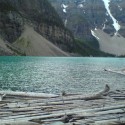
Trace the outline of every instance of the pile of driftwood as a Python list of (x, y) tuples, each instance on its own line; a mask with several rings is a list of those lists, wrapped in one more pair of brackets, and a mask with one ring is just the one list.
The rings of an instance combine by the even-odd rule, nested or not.
[(108, 85), (106, 85), (105, 89), (102, 91), (96, 94), (91, 95), (73, 94), (67, 94), (64, 92), (60, 95), (46, 94), (40, 93), (36, 93), (14, 92), (0, 92), (0, 125), (121, 125), (125, 124), (125, 89), (121, 90), (111, 91)]

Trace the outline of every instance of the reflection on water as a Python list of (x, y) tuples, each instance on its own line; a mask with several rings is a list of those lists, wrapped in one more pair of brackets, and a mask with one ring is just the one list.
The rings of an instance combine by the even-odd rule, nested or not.
[(82, 92), (83, 93), (92, 93), (104, 88), (105, 84), (109, 84), (110, 85), (112, 89), (119, 89), (124, 87), (125, 89), (125, 76), (120, 75), (106, 72), (103, 71), (104, 68), (119, 69), (121, 69), (125, 67), (125, 59), (115, 58), (63, 58), (57, 57), (59, 58), (38, 57), (0, 57), (0, 89), (3, 90), (7, 90), (9, 89), (15, 91), (27, 91), (40, 92), (55, 93), (59, 93), (64, 90), (67, 92), (74, 93)]

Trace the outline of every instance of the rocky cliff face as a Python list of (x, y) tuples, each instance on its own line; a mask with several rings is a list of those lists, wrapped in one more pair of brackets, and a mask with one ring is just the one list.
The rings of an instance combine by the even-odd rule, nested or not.
[(47, 26), (47, 24), (43, 23), (41, 24), (40, 24), (38, 29), (39, 33), (43, 35), (45, 38), (49, 39), (52, 43), (56, 45), (63, 50), (68, 52), (72, 52), (72, 48), (74, 47), (74, 42), (72, 41), (74, 41), (73, 37), (71, 33), (65, 29), (61, 28), (57, 26), (50, 26), (52, 25)]
[(66, 29), (62, 21), (58, 15), (55, 10), (50, 4), (47, 0), (0, 0), (0, 38), (4, 41), (5, 45), (7, 42), (7, 46), (13, 50), (17, 49), (15, 48), (14, 47), (13, 49), (12, 44), (17, 41), (20, 36), (21, 36), (25, 29), (25, 25), (29, 25), (29, 26), (34, 28), (35, 31), (50, 41), (61, 49), (67, 52), (72, 52), (72, 50), (74, 43), (74, 39), (72, 35), (69, 30)]
[[(125, 0), (49, 0), (56, 9), (59, 14), (62, 18), (64, 23), (74, 34), (76, 38), (79, 38), (83, 40), (88, 42), (91, 45), (96, 48), (98, 48), (103, 51), (109, 53), (119, 56), (121, 55), (125, 55), (125, 48), (124, 50), (125, 45), (123, 41), (125, 41), (124, 36), (125, 38), (125, 17), (124, 19), (125, 13)], [(105, 33), (107, 37), (108, 35), (108, 39), (102, 38), (102, 36), (105, 36)], [(122, 51), (119, 52), (120, 48)], [(108, 48), (107, 50), (107, 46), (109, 46)], [(112, 42), (115, 41), (114, 43)], [(98, 40), (98, 44), (97, 42)]]
[[(44, 48), (48, 48), (48, 55), (52, 56), (53, 55), (69, 55), (64, 52), (80, 54), (87, 56), (101, 56), (106, 55), (97, 50), (100, 50), (106, 53), (112, 54), (118, 56), (125, 55), (125, 48), (124, 50), (125, 42), (125, 25), (124, 15), (125, 7), (125, 0), (111, 0), (109, 3), (108, 0), (102, 1), (104, 0), (48, 0), (52, 3), (53, 7), (51, 5), (47, 0), (0, 0), (0, 40), (2, 41), (0, 44), (0, 53), (4, 53), (3, 55), (9, 54), (11, 55), (15, 54), (28, 55), (47, 55), (43, 52)], [(68, 30), (71, 30), (77, 39), (75, 41), (72, 33)], [(52, 43), (50, 45), (44, 38), (45, 38)], [(40, 38), (37, 39), (33, 34), (33, 33)], [(82, 40), (82, 42), (78, 40), (78, 39)], [(40, 42), (42, 39), (44, 42)], [(34, 51), (31, 51), (32, 47)], [(28, 30), (31, 29), (31, 32)], [(57, 11), (56, 13), (55, 8)]]

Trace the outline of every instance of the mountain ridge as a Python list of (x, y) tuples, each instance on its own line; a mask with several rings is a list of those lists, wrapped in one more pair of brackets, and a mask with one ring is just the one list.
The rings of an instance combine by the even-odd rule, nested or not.
[[(123, 0), (76, 0), (59, 0), (53, 1), (55, 0), (49, 0), (57, 11), (59, 15), (60, 15), (67, 27), (68, 28), (72, 31), (75, 37), (85, 41), (86, 42), (91, 46), (95, 48), (104, 52), (112, 54), (116, 56), (123, 56), (125, 55), (124, 44), (122, 42), (125, 37), (125, 22), (124, 18), (125, 6), (125, 1)], [(104, 45), (103, 44), (105, 40), (101, 38), (100, 37), (97, 32), (97, 31), (101, 30), (102, 36), (106, 33), (110, 38), (109, 40), (108, 38), (109, 42), (107, 41), (105, 42), (106, 46)], [(113, 46), (117, 46), (119, 44), (121, 44), (121, 46), (119, 47), (113, 48)], [(112, 46), (112, 39), (115, 41)], [(65, 8), (61, 5), (68, 6)], [(119, 53), (120, 48), (121, 48), (122, 51)], [(66, 9), (64, 13), (63, 9)], [(106, 48), (107, 45), (109, 49)], [(121, 40), (120, 38), (121, 36)]]
[[(104, 14), (105, 12), (104, 4), (102, 0), (94, 1), (96, 0), (90, 0), (86, 1), (78, 0), (38, 0), (0, 0), (0, 37), (1, 41), (0, 50), (0, 55), (16, 55), (31, 56), (35, 55), (44, 56), (111, 56), (115, 55), (120, 56), (125, 53), (123, 50), (120, 54), (111, 52), (111, 48), (108, 50), (105, 49), (104, 42), (99, 37), (97, 31), (102, 28), (104, 32), (111, 36), (116, 32), (113, 28), (112, 21), (108, 16), (108, 24), (102, 25), (102, 23), (105, 19), (101, 18), (101, 14)], [(98, 14), (97, 12), (100, 8), (101, 4), (102, 11)], [(38, 39), (33, 35), (35, 34), (39, 37)], [(88, 15), (85, 11), (88, 8)], [(28, 35), (26, 36), (24, 35), (24, 31)], [(34, 50), (31, 53), (31, 49)], [(50, 1), (53, 6), (49, 3)], [(120, 35), (117, 34), (118, 38)], [(84, 15), (81, 15), (81, 11), (82, 13)], [(28, 30), (29, 34), (26, 32)], [(45, 51), (44, 46), (46, 49)]]
[[(6, 47), (7, 48), (12, 50), (15, 55), (19, 55), (17, 54), (22, 53), (23, 55), (27, 55), (27, 53), (20, 52), (20, 50), (18, 53), (18, 49), (13, 46), (13, 43), (18, 40), (20, 36), (21, 36), (25, 29), (25, 25), (28, 25), (32, 27), (35, 31), (36, 32), (48, 40), (42, 40), (47, 44), (48, 42), (46, 41), (49, 41), (51, 43), (48, 45), (53, 44), (53, 51), (56, 45), (59, 51), (55, 53), (57, 54), (54, 56), (58, 56), (61, 50), (63, 54), (61, 55), (68, 55), (63, 53), (68, 52), (72, 52), (73, 45), (74, 43), (74, 39), (71, 33), (68, 29), (66, 29), (62, 21), (59, 16), (49, 2), (44, 0), (9, 0), (3, 1), (5, 0), (0, 0), (0, 25), (0, 36)], [(41, 52), (38, 54), (36, 55), (46, 56), (44, 55), (41, 47)], [(51, 52), (49, 56), (53, 56), (53, 54)], [(34, 55), (32, 52), (31, 56)], [(48, 57), (48, 52), (46, 54)], [(34, 42), (35, 44), (35, 39)], [(5, 44), (8, 43), (7, 45)]]

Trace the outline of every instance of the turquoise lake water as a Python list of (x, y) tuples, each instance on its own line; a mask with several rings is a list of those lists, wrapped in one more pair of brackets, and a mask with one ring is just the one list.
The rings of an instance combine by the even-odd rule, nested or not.
[(117, 69), (115, 70), (125, 68), (125, 58), (66, 58), (58, 57), (54, 58), (42, 57), (0, 57), (0, 90), (7, 90), (33, 92), (57, 93), (62, 93), (60, 92), (64, 90), (69, 93), (92, 93), (104, 88), (105, 84), (109, 84), (112, 89), (118, 89), (125, 88), (125, 76), (112, 73), (104, 72), (103, 70), (104, 68)]

